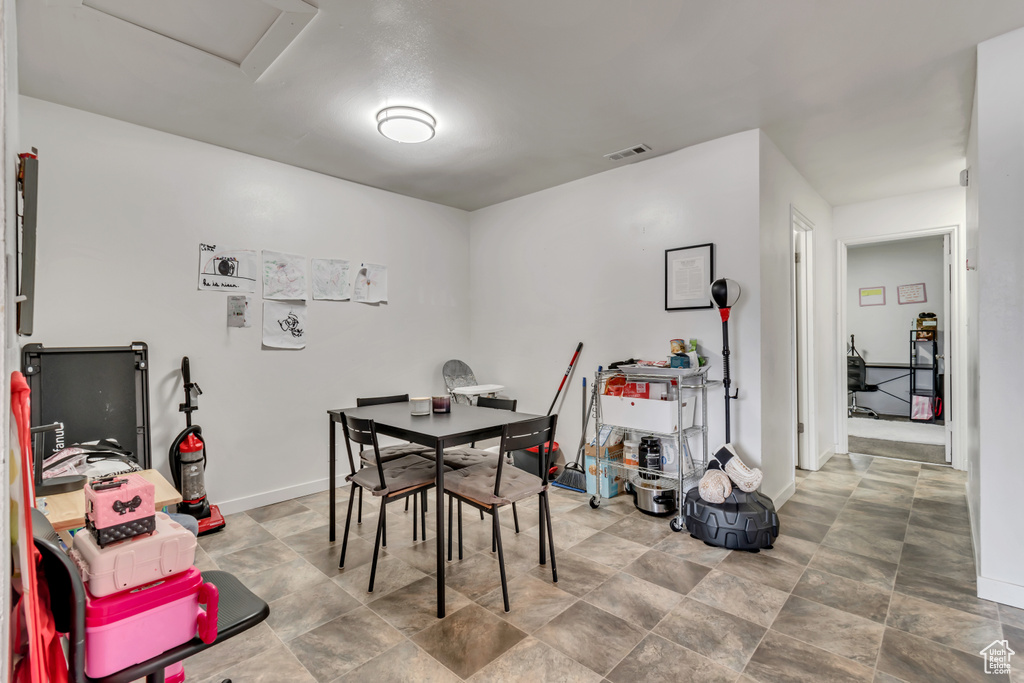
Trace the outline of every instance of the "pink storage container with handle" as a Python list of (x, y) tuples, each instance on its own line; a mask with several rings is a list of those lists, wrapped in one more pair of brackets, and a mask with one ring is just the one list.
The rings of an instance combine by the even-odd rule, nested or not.
[(194, 562), (196, 543), (195, 536), (164, 513), (155, 513), (155, 533), (138, 536), (101, 548), (90, 531), (81, 531), (75, 535), (70, 555), (77, 567), (92, 596), (101, 597), (156, 581), (161, 578), (183, 572), (190, 568)]
[(136, 472), (93, 480), (85, 488), (87, 528), (95, 532), (99, 547), (144, 533), (150, 533), (154, 530), (155, 496), (155, 486)]
[(214, 642), (217, 634), (217, 589), (212, 583), (203, 583), (199, 570), (193, 567), (187, 571), (156, 582), (104, 597), (95, 597), (86, 592), (86, 673), (93, 678), (102, 677), (151, 658), (188, 641), (198, 635), (206, 643)]

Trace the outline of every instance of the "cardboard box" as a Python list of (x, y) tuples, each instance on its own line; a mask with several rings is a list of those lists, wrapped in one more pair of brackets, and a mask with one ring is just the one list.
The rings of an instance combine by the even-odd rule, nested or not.
[[(619, 467), (609, 466), (604, 467), (605, 473), (601, 475), (596, 457), (597, 451), (597, 445), (587, 444), (584, 451), (585, 459), (584, 466), (587, 484), (587, 494), (596, 495), (599, 489), (601, 498), (613, 498), (620, 492), (624, 473)], [(610, 460), (621, 464), (622, 458), (622, 443), (612, 446), (602, 448), (602, 460)]]

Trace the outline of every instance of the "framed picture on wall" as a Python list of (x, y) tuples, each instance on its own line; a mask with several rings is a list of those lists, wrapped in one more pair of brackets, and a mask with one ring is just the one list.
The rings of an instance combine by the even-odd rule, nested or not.
[(859, 298), (861, 307), (874, 306), (882, 306), (886, 305), (885, 287), (869, 287), (859, 289)]
[(710, 288), (714, 278), (714, 243), (704, 244), (665, 250), (665, 310), (682, 310), (712, 308)]
[(907, 304), (927, 303), (926, 287), (925, 283), (917, 283), (915, 284), (900, 285), (897, 287), (898, 295), (898, 304), (902, 305)]

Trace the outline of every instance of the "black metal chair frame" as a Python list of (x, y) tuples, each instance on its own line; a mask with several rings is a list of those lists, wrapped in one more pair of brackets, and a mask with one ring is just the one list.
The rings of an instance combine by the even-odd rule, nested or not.
[[(554, 441), (557, 415), (552, 415), (507, 425), (503, 429), (493, 492), (495, 496), (499, 496), (505, 455), (512, 451), (538, 447), (542, 470), (542, 480), (544, 487), (538, 494), (539, 506), (539, 565), (546, 565), (546, 542), (550, 547), (551, 570), (553, 582), (558, 583), (549, 502), (548, 459), (550, 454), (547, 445)], [(499, 509), (508, 503), (487, 504), (453, 492), (448, 492), (449, 500), (453, 498), (492, 516), (492, 551), (496, 550), (499, 562), (504, 607), (505, 613), (510, 611), (506, 573), (500, 532)], [(448, 538), (450, 560), (452, 541), (452, 508), (449, 501)], [(461, 514), (459, 524), (459, 556), (462, 557)]]
[[(365, 397), (356, 399), (356, 405), (359, 407), (406, 402), (410, 401), (408, 393), (402, 395), (398, 395), (375, 397)], [(363, 498), (361, 487), (358, 492), (359, 496), (359, 506), (357, 516), (357, 524), (361, 525), (362, 509)], [(426, 509), (426, 498), (424, 495), (423, 502), (423, 510), (425, 515)], [(407, 512), (409, 508), (409, 502), (407, 498), (405, 510)]]
[[(517, 408), (517, 399), (505, 399), (501, 398), (481, 396), (477, 398), (477, 407), (490, 408), (515, 412)], [(458, 507), (459, 549), (459, 560), (463, 559), (462, 536), (462, 509), (460, 500)], [(515, 533), (519, 535), (520, 529), (517, 507), (513, 502), (512, 507)], [(452, 561), (452, 556), (451, 543), (449, 543), (448, 556), (448, 560)], [(480, 519), (484, 521), (484, 513), (481, 509), (480, 514)], [(495, 550), (494, 540), (492, 538), (492, 552), (496, 551)], [(451, 524), (451, 511), (449, 511), (449, 528)], [(469, 448), (475, 448), (476, 444), (472, 442)], [(451, 508), (451, 500), (449, 500), (449, 508)]]
[[(130, 683), (144, 678), (149, 683), (163, 683), (165, 668), (218, 644), (257, 625), (269, 616), (269, 606), (241, 584), (236, 577), (225, 571), (202, 572), (203, 580), (217, 585), (220, 595), (217, 638), (210, 644), (205, 643), (197, 637), (190, 641), (150, 659), (101, 678), (91, 678), (85, 674), (85, 588), (78, 569), (61, 546), (60, 541), (49, 522), (38, 510), (33, 509), (34, 542), (43, 559), (42, 563), (50, 593), (51, 606), (57, 630), (68, 635), (68, 671), (70, 683)], [(250, 605), (242, 604), (240, 600), (232, 602), (232, 597), (240, 594)]]
[[(417, 517), (419, 517), (422, 530), (422, 538), (426, 541), (426, 493), (435, 486), (433, 477), (430, 482), (380, 496), (380, 507), (368, 591), (372, 594), (380, 547), (386, 548), (386, 511), (388, 503), (412, 497), (415, 502), (419, 495), (424, 504), (414, 505), (413, 524), (413, 540), (417, 541)], [(372, 446), (375, 456), (375, 465), (380, 483), (385, 483), (384, 471), (385, 465), (381, 459), (375, 424), (373, 420), (354, 418), (346, 415), (342, 423), (347, 454), (352, 473), (357, 472), (352, 446), (352, 442), (365, 446)], [(339, 564), (339, 570), (344, 568), (351, 522), (353, 502), (357, 489), (361, 492), (363, 487), (349, 475), (351, 486), (341, 553)]]

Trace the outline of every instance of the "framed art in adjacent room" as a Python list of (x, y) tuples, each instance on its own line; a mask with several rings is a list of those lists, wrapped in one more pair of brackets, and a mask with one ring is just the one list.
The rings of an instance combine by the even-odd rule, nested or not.
[(714, 243), (704, 244), (665, 250), (665, 310), (679, 310), (713, 308), (710, 289), (714, 278)]

